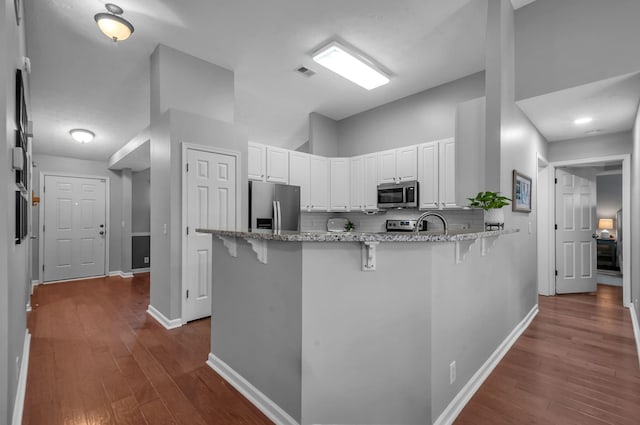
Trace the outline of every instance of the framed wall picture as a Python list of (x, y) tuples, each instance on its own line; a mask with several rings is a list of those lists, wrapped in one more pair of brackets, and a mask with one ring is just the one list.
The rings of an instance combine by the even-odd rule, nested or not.
[(514, 169), (513, 172), (512, 205), (512, 210), (516, 212), (531, 212), (532, 186), (532, 179)]

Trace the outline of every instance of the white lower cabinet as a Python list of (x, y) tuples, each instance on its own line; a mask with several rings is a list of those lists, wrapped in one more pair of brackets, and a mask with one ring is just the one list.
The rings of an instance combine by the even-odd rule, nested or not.
[(420, 209), (435, 209), (452, 208), (457, 206), (455, 192), (455, 140), (452, 138), (439, 141), (424, 143), (418, 146), (418, 178), (420, 187), (419, 206)]
[(350, 207), (350, 158), (330, 158), (330, 211), (348, 211)]

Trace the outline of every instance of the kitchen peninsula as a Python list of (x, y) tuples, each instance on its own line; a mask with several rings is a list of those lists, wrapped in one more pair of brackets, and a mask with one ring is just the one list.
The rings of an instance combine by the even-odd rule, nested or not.
[(442, 233), (387, 233), (243, 232), (197, 229), (213, 236), (212, 266), (213, 271), (211, 352), (208, 363), (277, 423), (290, 424), (432, 424), (432, 395), (441, 378), (431, 369), (449, 354), (441, 351), (447, 344), (435, 345), (442, 332), (440, 320), (442, 309), (455, 310), (456, 304), (447, 305), (446, 285), (456, 286), (447, 279), (459, 279), (465, 265), (478, 269), (479, 279), (493, 271), (483, 269), (484, 259), (503, 235), (513, 234), (519, 230)]

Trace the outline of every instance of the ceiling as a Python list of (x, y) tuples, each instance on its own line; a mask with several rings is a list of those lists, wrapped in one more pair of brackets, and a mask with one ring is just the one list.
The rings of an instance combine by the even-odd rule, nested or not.
[[(483, 70), (487, 0), (332, 0), (320, 1), (298, 0), (198, 0), (179, 2), (171, 0), (118, 0), (126, 18), (136, 27), (131, 39), (116, 44), (100, 33), (92, 16), (104, 10), (105, 0), (40, 0), (24, 2), (27, 50), (32, 66), (30, 78), (31, 114), (34, 125), (34, 152), (103, 161), (149, 125), (149, 58), (155, 47), (161, 43), (234, 71), (236, 100), (236, 122), (248, 128), (250, 140), (292, 148), (308, 140), (308, 113), (315, 111), (335, 119), (341, 119), (423, 90)], [(393, 75), (390, 84), (369, 92), (320, 67), (309, 58), (312, 51), (334, 36), (364, 52)], [(88, 128), (97, 134), (93, 143), (82, 145), (73, 142), (67, 131), (75, 127)], [(309, 78), (294, 71), (301, 64), (317, 72)]]
[[(630, 130), (634, 122), (640, 100), (640, 72), (600, 81), (516, 102), (547, 140), (551, 142)], [(576, 125), (572, 122), (579, 117), (589, 117), (594, 118), (589, 124)]]

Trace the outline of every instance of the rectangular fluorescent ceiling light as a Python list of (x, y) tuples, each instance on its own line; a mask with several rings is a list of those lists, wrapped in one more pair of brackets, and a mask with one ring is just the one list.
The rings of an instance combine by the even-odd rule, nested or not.
[(368, 90), (370, 90), (386, 84), (390, 81), (389, 77), (373, 67), (366, 59), (360, 58), (353, 54), (348, 52), (346, 48), (334, 41), (317, 51), (313, 55), (313, 60), (334, 72)]

